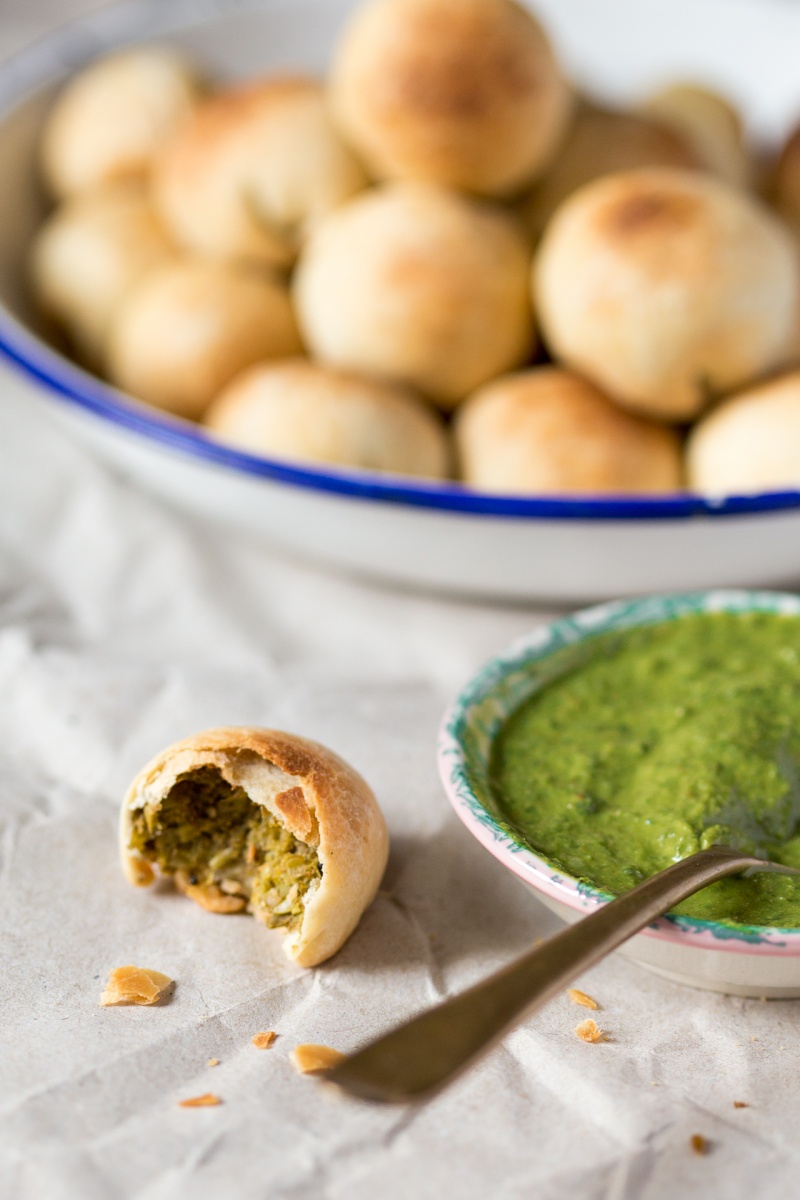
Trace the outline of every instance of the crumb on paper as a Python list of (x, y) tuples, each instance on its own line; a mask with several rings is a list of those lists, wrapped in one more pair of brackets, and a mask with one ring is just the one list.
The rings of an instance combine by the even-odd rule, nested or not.
[(601, 1007), (595, 999), (579, 989), (572, 988), (567, 991), (568, 998), (575, 1004), (593, 1010), (597, 1010)]
[(596, 1023), (592, 1017), (576, 1025), (574, 1032), (576, 1036), (581, 1040), (588, 1043), (598, 1043), (607, 1041), (608, 1039), (605, 1033)]
[(295, 1047), (291, 1054), (292, 1061), (298, 1072), (302, 1074), (317, 1074), (322, 1073), (342, 1062), (346, 1056), (342, 1053), (328, 1046), (316, 1044), (303, 1044)]
[(693, 1152), (698, 1155), (705, 1155), (709, 1153), (710, 1149), (710, 1143), (704, 1135), (695, 1133), (690, 1137), (690, 1145)]
[(766, 1003), (767, 997), (763, 995), (759, 997), (759, 1003)]
[(252, 1044), (259, 1049), (267, 1049), (273, 1044), (277, 1037), (276, 1031), (268, 1030), (270, 1031), (262, 1031), (254, 1035), (251, 1039)]
[(735, 1109), (739, 1109), (750, 1108), (750, 1103), (739, 1100), (733, 1100), (733, 1106)]
[(217, 1106), (223, 1103), (221, 1098), (213, 1093), (205, 1093), (198, 1096), (185, 1099), (178, 1102), (180, 1107), (188, 1108), (207, 1107)]
[(219, 1065), (220, 1061), (218, 1058), (210, 1058), (207, 1063), (207, 1067), (214, 1067)]
[(174, 982), (170, 977), (160, 972), (131, 965), (127, 965), (111, 970), (108, 982), (100, 1000), (101, 1006), (136, 1005), (153, 1005), (161, 999)]

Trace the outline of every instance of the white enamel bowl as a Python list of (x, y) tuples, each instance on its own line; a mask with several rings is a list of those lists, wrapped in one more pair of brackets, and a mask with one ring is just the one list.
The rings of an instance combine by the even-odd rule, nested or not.
[[(457, 814), (477, 840), (524, 882), (535, 889), (543, 902), (567, 922), (574, 922), (608, 901), (602, 892), (573, 878), (522, 844), (502, 821), (488, 780), (491, 745), (505, 719), (552, 677), (552, 654), (601, 634), (678, 618), (687, 613), (718, 611), (771, 611), (800, 617), (800, 597), (783, 593), (720, 591), (616, 602), (583, 611), (542, 627), (490, 661), (470, 681), (445, 716), (439, 740), (439, 768), (444, 787)], [(663, 918), (626, 943), (619, 952), (672, 981), (717, 991), (753, 997), (800, 997), (800, 931), (739, 925), (672, 916)]]
[[(203, 437), (194, 426), (158, 415), (76, 367), (39, 338), (25, 283), (26, 247), (45, 210), (35, 172), (35, 144), (53, 89), (82, 63), (113, 47), (144, 40), (169, 43), (184, 50), (214, 77), (227, 78), (283, 69), (323, 70), (352, 0), (151, 0), (112, 9), (59, 31), (0, 68), (0, 355), (72, 430), (112, 463), (156, 492), (197, 511), (256, 531), (276, 543), (336, 567), (394, 582), (471, 594), (522, 599), (580, 599), (707, 586), (780, 584), (800, 575), (800, 491), (714, 502), (693, 496), (641, 499), (508, 498), (350, 471), (301, 469), (231, 451)], [(720, 85), (740, 100), (761, 137), (776, 139), (800, 111), (800, 82), (795, 49), (800, 43), (800, 8), (775, 0), (650, 0), (644, 9), (640, 0), (538, 0), (537, 5), (573, 75), (597, 92), (619, 99), (635, 96), (665, 79), (688, 75)]]

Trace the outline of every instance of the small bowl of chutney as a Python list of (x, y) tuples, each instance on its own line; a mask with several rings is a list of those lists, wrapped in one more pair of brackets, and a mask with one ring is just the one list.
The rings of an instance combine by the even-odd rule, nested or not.
[[(439, 742), (439, 771), (452, 806), (479, 842), (529, 886), (562, 918), (572, 923), (663, 868), (707, 846), (720, 843), (800, 869), (800, 596), (774, 592), (714, 591), (615, 602), (588, 609), (542, 626), (481, 667), (445, 715)], [(744, 996), (800, 997), (800, 877), (761, 872), (720, 880), (692, 897), (628, 942), (620, 952), (673, 981)]]

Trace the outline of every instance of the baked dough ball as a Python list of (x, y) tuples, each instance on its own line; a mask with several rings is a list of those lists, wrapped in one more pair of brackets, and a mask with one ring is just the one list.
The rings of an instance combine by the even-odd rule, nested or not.
[(681, 488), (682, 465), (679, 439), (673, 429), (624, 412), (586, 380), (559, 368), (541, 367), (510, 375), (490, 383), (470, 397), (456, 415), (455, 432), (462, 477), (469, 486), (485, 491), (508, 493), (671, 493)]
[(153, 270), (125, 299), (110, 326), (108, 345), (108, 367), (111, 380), (134, 396), (177, 415), (197, 419), (220, 390), (241, 370), (262, 359), (286, 357), (300, 352), (301, 347), (287, 289), (275, 280), (243, 268), (200, 261), (181, 261)]
[(79, 357), (96, 370), (102, 367), (109, 322), (123, 299), (147, 271), (169, 259), (175, 253), (140, 184), (124, 182), (109, 184), (64, 202), (39, 230), (32, 247), (31, 272), (33, 291), (42, 310), (65, 328)]
[(521, 204), (522, 215), (535, 237), (539, 236), (550, 217), (563, 201), (578, 188), (595, 179), (615, 172), (643, 167), (674, 167), (691, 169), (697, 164), (685, 141), (663, 124), (644, 115), (601, 108), (584, 102), (574, 120), (565, 141), (545, 175)]
[(144, 176), (162, 140), (191, 112), (199, 90), (192, 72), (178, 57), (164, 49), (150, 47), (116, 53), (89, 65), (67, 84), (56, 101), (44, 128), (41, 151), (44, 177), (56, 196), (66, 196), (120, 177)]
[(791, 132), (783, 146), (772, 176), (770, 187), (771, 198), (782, 215), (793, 227), (796, 233), (800, 233), (800, 125)]
[(675, 84), (657, 91), (645, 101), (642, 111), (660, 120), (686, 141), (700, 166), (735, 187), (746, 188), (752, 183), (753, 167), (746, 144), (743, 123), (740, 115), (730, 102), (714, 91), (693, 84)]
[(800, 487), (800, 372), (795, 371), (727, 399), (697, 424), (691, 433), (687, 447), (687, 470), (689, 486), (694, 490), (714, 495), (758, 492)]
[(221, 438), (251, 452), (303, 462), (319, 462), (415, 476), (439, 478), (447, 476), (449, 464), (448, 440), (441, 420), (413, 394), (401, 388), (299, 360), (253, 366), (232, 381), (207, 411), (204, 424)]
[(373, 0), (352, 16), (334, 58), (331, 88), (333, 112), (343, 132), (378, 178), (410, 178), (434, 182), (488, 195), (507, 195), (533, 179), (551, 159), (566, 129), (572, 98), (543, 30), (528, 10), (511, 0)]
[(404, 383), (431, 397), (444, 408), (451, 408), (478, 385), (525, 360), (535, 344), (528, 280), (531, 252), (522, 228), (510, 213), (432, 185), (405, 183), (386, 186), (356, 198), (321, 222), (304, 249), (295, 278), (295, 296), (302, 330), (315, 355), (328, 364)]
[(292, 263), (303, 238), (315, 220), (367, 185), (365, 173), (329, 121), (323, 88), (311, 79), (277, 79), (228, 90), (205, 101), (165, 148), (158, 160), (154, 176), (155, 202), (175, 239), (188, 249), (221, 258), (239, 258), (282, 267)]
[(256, 728), (219, 728), (179, 741), (158, 754), (135, 778), (121, 806), (120, 848), (123, 871), (130, 883), (143, 887), (155, 882), (156, 872), (172, 878), (179, 889), (205, 909), (223, 914), (248, 910), (269, 926), (285, 933), (284, 950), (300, 966), (311, 967), (332, 956), (348, 938), (375, 895), (386, 864), (389, 841), (384, 820), (370, 787), (352, 767), (322, 745), (288, 733)]
[(581, 189), (560, 208), (546, 229), (535, 264), (534, 283), (539, 320), (551, 351), (567, 365), (594, 380), (608, 395), (636, 411), (666, 420), (684, 420), (698, 414), (713, 393), (733, 389), (781, 363), (791, 346), (799, 291), (797, 262), (790, 235), (762, 204), (704, 173), (644, 169), (603, 178)]

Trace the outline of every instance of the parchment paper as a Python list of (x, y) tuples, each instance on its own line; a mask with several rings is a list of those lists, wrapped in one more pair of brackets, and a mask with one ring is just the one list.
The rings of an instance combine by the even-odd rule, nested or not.
[[(543, 618), (543, 614), (391, 593), (288, 562), (245, 537), (198, 525), (109, 475), (2, 377), (0, 394), (0, 1132), (0, 1195), (18, 1200), (346, 1198), (624, 1198), (794, 1196), (800, 1171), (798, 1003), (739, 1000), (670, 985), (615, 957), (580, 982), (601, 1003), (608, 1044), (584, 1045), (572, 1031), (587, 1013), (561, 998), (518, 1030), (484, 1065), (423, 1110), (375, 1109), (328, 1096), (316, 1081), (296, 1075), (287, 1056), (297, 1042), (318, 1041), (346, 1051), (409, 1014), (478, 978), (557, 927), (543, 905), (474, 842), (450, 812), (434, 772), (435, 735), (444, 704), (482, 659)], [(173, 739), (215, 723), (261, 723), (317, 737), (348, 758), (372, 782), (391, 825), (392, 857), (382, 892), (351, 941), (331, 963), (306, 973), (288, 964), (274, 935), (247, 918), (213, 916), (169, 891), (135, 891), (124, 882), (116, 861), (115, 826), (121, 792), (140, 764)], [(162, 970), (178, 981), (171, 1003), (155, 1008), (99, 1008), (98, 999), (110, 967), (130, 963)], [(210, 1090), (224, 1099), (220, 1107), (186, 1111), (177, 1101)], [(280, 1034), (272, 1050), (258, 1051), (249, 1039), (264, 1028)], [(688, 1141), (697, 1132), (711, 1140), (709, 1155), (693, 1156)]]

